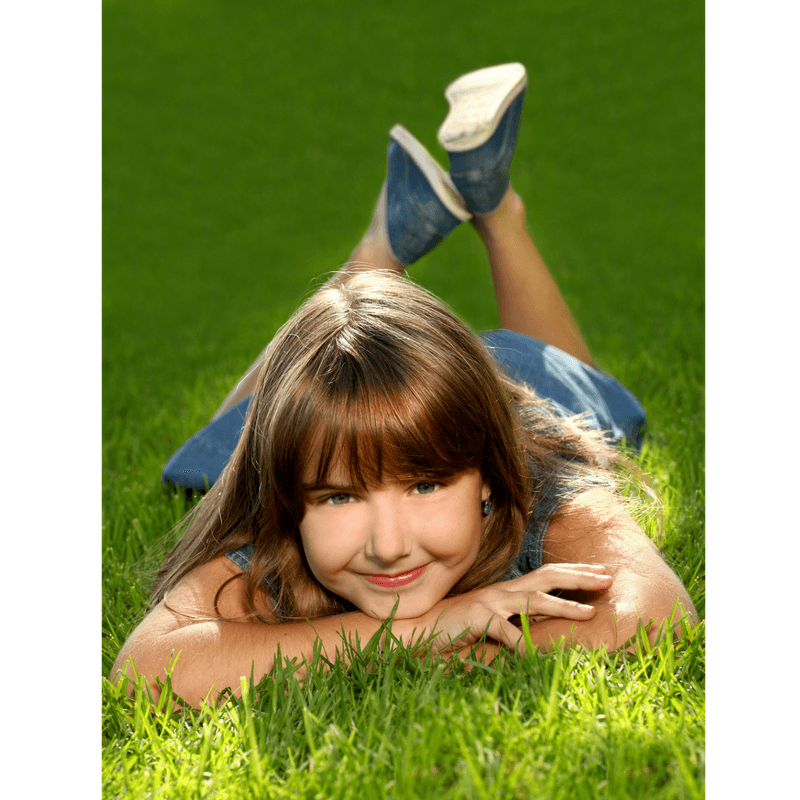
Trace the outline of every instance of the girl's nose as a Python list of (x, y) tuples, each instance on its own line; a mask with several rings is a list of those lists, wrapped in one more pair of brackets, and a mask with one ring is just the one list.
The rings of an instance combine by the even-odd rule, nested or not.
[(404, 519), (398, 504), (389, 501), (384, 503), (376, 504), (370, 519), (370, 528), (366, 546), (366, 552), (369, 558), (380, 564), (392, 564), (410, 553), (410, 538), (408, 534), (408, 521)]

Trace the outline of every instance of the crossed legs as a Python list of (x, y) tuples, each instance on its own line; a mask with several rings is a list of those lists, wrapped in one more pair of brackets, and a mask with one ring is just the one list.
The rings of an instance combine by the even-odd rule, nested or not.
[[(491, 214), (473, 217), (472, 223), (483, 241), (488, 257), (501, 326), (506, 329), (527, 335), (555, 346), (591, 366), (595, 366), (589, 349), (567, 304), (528, 231), (524, 204), (510, 185), (500, 204)], [(386, 242), (385, 226), (380, 224), (380, 201), (372, 224), (351, 256), (348, 268), (382, 268), (403, 272), (404, 266), (394, 259)]]
[[(527, 227), (525, 206), (510, 185), (499, 206), (489, 215), (475, 217), (472, 223), (483, 241), (488, 257), (501, 326), (506, 329), (527, 335), (555, 346), (591, 366), (595, 366), (589, 349), (565, 300), (530, 235)], [(351, 256), (349, 268), (384, 268), (402, 272), (405, 267), (394, 259), (386, 243), (385, 226), (379, 225), (379, 209), (372, 224)]]

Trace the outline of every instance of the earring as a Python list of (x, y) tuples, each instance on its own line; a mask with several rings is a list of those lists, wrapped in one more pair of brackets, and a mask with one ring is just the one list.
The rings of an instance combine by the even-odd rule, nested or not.
[(492, 508), (490, 499), (487, 499), (482, 505), (482, 512), (484, 517), (488, 516), (491, 512)]

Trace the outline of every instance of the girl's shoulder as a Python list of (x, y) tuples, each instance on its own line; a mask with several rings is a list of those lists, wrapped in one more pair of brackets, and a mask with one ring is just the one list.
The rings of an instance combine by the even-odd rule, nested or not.
[[(165, 604), (175, 614), (186, 617), (188, 621), (196, 621), (200, 619), (222, 619), (240, 622), (256, 620), (246, 601), (243, 578), (245, 569), (229, 553), (217, 556), (191, 570), (178, 583), (165, 597)], [(273, 611), (266, 598), (258, 597), (259, 592), (255, 598), (257, 606), (264, 605), (263, 612), (271, 616)]]
[(246, 544), (234, 550), (230, 551), (224, 554), (229, 560), (243, 571), (247, 570), (252, 562), (253, 558), (254, 548), (252, 544)]

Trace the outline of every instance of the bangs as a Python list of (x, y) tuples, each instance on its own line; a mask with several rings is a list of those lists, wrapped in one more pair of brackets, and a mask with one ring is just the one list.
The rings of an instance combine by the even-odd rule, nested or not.
[(452, 409), (427, 407), (400, 397), (368, 397), (355, 402), (340, 404), (328, 414), (318, 416), (309, 432), (303, 475), (312, 476), (315, 485), (323, 485), (332, 470), (343, 470), (353, 485), (362, 488), (379, 485), (386, 479), (443, 478), (471, 468), (480, 468), (486, 436), (479, 426), (466, 428), (474, 433), (465, 437), (465, 424)]
[(313, 381), (304, 399), (306, 423), (300, 453), (303, 462), (299, 470), (305, 483), (310, 477), (315, 485), (322, 485), (332, 469), (343, 470), (353, 485), (363, 488), (378, 485), (388, 478), (443, 478), (470, 468), (481, 468), (487, 439), (486, 424), (475, 418), (474, 407), (453, 384), (455, 376), (446, 370), (422, 370), (418, 364), (398, 364), (396, 352), (390, 368), (372, 361), (369, 371), (350, 359), (338, 362), (335, 381)]

